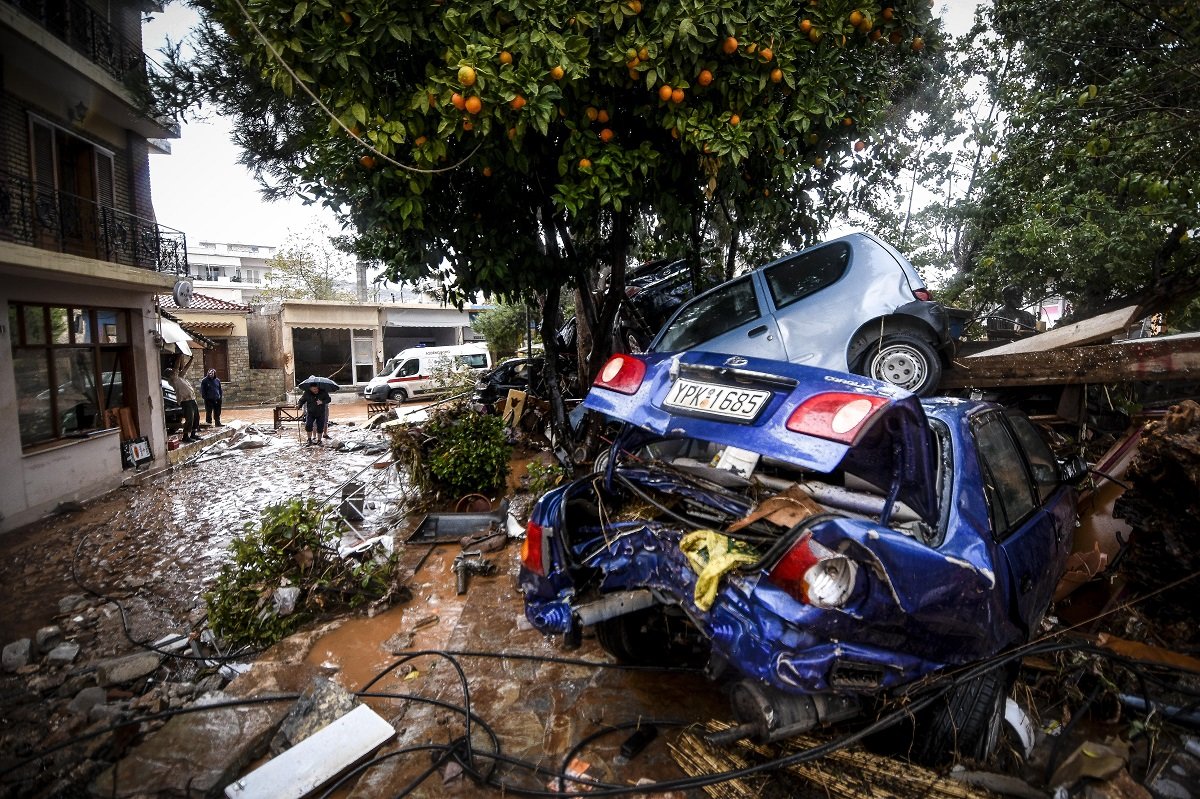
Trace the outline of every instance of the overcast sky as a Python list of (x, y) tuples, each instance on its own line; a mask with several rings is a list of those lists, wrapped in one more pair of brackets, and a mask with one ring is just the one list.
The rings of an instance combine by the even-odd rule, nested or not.
[[(315, 206), (305, 206), (297, 200), (269, 203), (262, 199), (258, 185), (246, 168), (238, 163), (238, 152), (230, 140), (230, 124), (220, 117), (183, 123), (181, 138), (171, 141), (172, 155), (152, 155), (150, 161), (154, 206), (159, 223), (183, 231), (193, 244), (202, 241), (230, 242), (278, 246), (286, 239), (289, 230), (299, 231), (322, 223), (337, 228), (333, 213)], [(178, 3), (170, 3), (164, 12), (155, 12), (142, 31), (146, 52), (154, 58), (166, 39), (183, 40), (197, 19), (195, 12)], [(951, 33), (960, 34), (969, 28), (978, 0), (943, 0), (936, 9)]]

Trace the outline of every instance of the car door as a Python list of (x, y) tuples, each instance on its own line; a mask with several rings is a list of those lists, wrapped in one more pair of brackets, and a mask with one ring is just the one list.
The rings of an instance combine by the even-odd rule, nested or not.
[(845, 241), (807, 250), (768, 265), (760, 271), (764, 292), (779, 329), (781, 340), (788, 360), (794, 363), (843, 370), (847, 369), (845, 343), (863, 320), (857, 312), (856, 298), (841, 297), (830, 289), (846, 275), (851, 259), (851, 246)]
[(755, 275), (751, 274), (721, 285), (697, 297), (679, 308), (650, 347), (652, 352), (675, 352), (697, 349), (706, 351), (782, 360), (787, 360), (775, 321), (771, 316)]
[(1045, 511), (1039, 489), (1034, 480), (1022, 447), (1009, 426), (1003, 412), (998, 410), (982, 414), (973, 420), (972, 429), (980, 461), (995, 541), (999, 544), (1004, 570), (995, 577), (1006, 585), (1011, 613), (1030, 635), (1035, 631), (1050, 600), (1057, 580), (1061, 538), (1056, 519)]

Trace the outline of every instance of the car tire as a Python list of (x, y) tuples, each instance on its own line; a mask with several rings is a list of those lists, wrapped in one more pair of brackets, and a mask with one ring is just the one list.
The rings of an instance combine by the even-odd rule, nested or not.
[(878, 343), (872, 343), (860, 359), (855, 372), (897, 386), (920, 396), (928, 396), (934, 392), (941, 380), (942, 368), (940, 359), (932, 344), (924, 337), (913, 333), (899, 332), (884, 336)]
[(389, 400), (395, 401), (401, 403), (408, 401), (408, 394), (403, 388), (397, 388), (389, 391), (387, 396)]
[(620, 662), (632, 665), (650, 665), (661, 666), (702, 665), (706, 655), (697, 644), (697, 637), (688, 629), (689, 623), (681, 616), (671, 616), (662, 605), (636, 611), (597, 623), (594, 627), (597, 640), (601, 647)]
[(995, 749), (1000, 738), (1004, 721), (1006, 698), (1016, 677), (1012, 669), (999, 667), (955, 685), (918, 714), (915, 723), (917, 732), (912, 743), (911, 756), (914, 761), (931, 766), (940, 766), (950, 760), (967, 759), (980, 763), (985, 762)]

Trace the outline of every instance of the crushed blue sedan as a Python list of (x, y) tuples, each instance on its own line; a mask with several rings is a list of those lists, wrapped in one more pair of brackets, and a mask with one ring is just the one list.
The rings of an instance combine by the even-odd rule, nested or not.
[[(690, 351), (676, 354), (616, 355), (602, 369), (584, 404), (624, 424), (604, 464), (594, 474), (549, 492), (535, 506), (527, 527), (520, 576), (528, 620), (543, 633), (561, 635), (569, 647), (590, 627), (603, 647), (623, 662), (683, 663), (703, 657), (712, 675), (731, 679), (733, 705), (744, 732), (770, 741), (859, 715), (891, 690), (929, 674), (988, 657), (1034, 636), (1063, 569), (1075, 523), (1075, 479), (1087, 470), (1079, 458), (1060, 463), (1027, 417), (992, 404), (943, 398), (923, 400), (895, 386), (854, 375), (778, 361)], [(911, 753), (929, 762), (954, 754), (981, 759), (995, 742), (1012, 673), (995, 669), (956, 686), (928, 717)]]

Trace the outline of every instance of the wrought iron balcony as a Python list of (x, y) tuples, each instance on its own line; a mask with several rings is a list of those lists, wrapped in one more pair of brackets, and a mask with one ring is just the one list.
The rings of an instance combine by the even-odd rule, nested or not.
[(0, 240), (181, 276), (188, 275), (185, 235), (181, 232), (72, 194), (54, 190), (17, 175), (0, 172)]
[(88, 58), (123, 83), (145, 83), (147, 62), (139, 43), (131, 43), (94, 10), (81, 0), (5, 0), (36, 21), (49, 32)]

